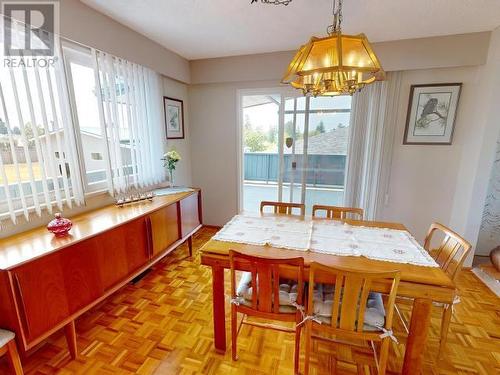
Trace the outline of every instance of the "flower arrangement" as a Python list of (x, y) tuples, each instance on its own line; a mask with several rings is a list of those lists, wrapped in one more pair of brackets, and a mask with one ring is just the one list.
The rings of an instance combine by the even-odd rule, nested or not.
[(164, 161), (164, 167), (168, 168), (169, 174), (169, 178), (170, 186), (173, 187), (173, 171), (175, 170), (177, 162), (181, 161), (181, 157), (180, 155), (177, 151), (173, 150), (170, 151), (164, 154), (162, 159), (160, 159)]

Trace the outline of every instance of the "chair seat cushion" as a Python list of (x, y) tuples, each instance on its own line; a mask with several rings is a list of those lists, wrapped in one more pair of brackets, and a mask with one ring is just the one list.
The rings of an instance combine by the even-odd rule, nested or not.
[[(296, 311), (295, 305), (297, 298), (297, 290), (298, 286), (296, 282), (288, 280), (282, 279), (280, 280), (279, 303), (280, 305), (279, 312), (288, 313), (292, 313)], [(244, 301), (243, 304), (247, 306), (252, 306), (253, 287), (252, 286), (252, 276), (251, 272), (243, 272), (242, 276), (238, 285), (236, 292), (238, 297), (243, 297)]]
[(0, 330), (0, 347), (2, 347), (15, 338), (15, 334), (13, 332), (1, 329)]
[[(314, 306), (314, 314), (323, 323), (331, 324), (332, 313), (334, 297), (334, 285), (324, 284), (315, 284), (313, 300)], [(363, 330), (368, 331), (380, 331), (379, 327), (383, 327), (385, 323), (385, 311), (381, 293), (370, 292), (367, 301), (364, 318)]]

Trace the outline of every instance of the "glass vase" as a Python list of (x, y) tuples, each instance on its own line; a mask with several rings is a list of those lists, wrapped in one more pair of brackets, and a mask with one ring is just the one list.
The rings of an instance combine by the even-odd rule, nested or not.
[(172, 188), (174, 187), (174, 181), (173, 174), (173, 170), (169, 170), (169, 187)]

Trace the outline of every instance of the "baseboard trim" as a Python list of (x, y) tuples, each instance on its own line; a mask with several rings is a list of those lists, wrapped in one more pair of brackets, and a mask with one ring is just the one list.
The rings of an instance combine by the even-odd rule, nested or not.
[(480, 268), (478, 267), (477, 267), (472, 269), (472, 273), (482, 282), (494, 293), (495, 293), (497, 297), (500, 297), (500, 283), (495, 279), (489, 275)]
[(204, 223), (203, 228), (212, 229), (220, 230), (222, 228), (221, 226), (211, 225), (205, 225)]

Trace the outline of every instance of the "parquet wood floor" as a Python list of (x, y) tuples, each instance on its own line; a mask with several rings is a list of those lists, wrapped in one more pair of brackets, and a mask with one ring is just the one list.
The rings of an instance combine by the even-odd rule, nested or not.
[[(212, 343), (211, 271), (201, 264), (196, 250), (215, 233), (215, 229), (203, 228), (194, 239), (195, 254), (193, 261), (187, 257), (187, 247), (183, 245), (158, 265), (146, 277), (136, 284), (127, 286), (77, 320), (79, 358), (71, 361), (62, 332), (53, 336), (46, 344), (24, 362), (26, 374), (57, 374), (66, 375), (83, 374), (87, 375), (96, 374), (243, 374), (253, 375), (292, 374), (293, 362), (293, 335), (244, 326), (239, 337), (239, 361), (232, 362), (229, 349), (225, 356), (215, 354)], [(425, 374), (500, 374), (500, 300), (480, 283), (470, 271), (464, 271), (459, 281), (459, 286), (462, 303), (457, 305), (444, 358), (436, 361), (439, 329), (439, 309), (433, 313), (431, 332), (425, 355)], [(314, 348), (317, 355), (312, 358), (312, 374), (329, 374), (332, 369), (331, 353), (334, 349), (326, 343), (317, 343)], [(393, 344), (390, 356), (389, 373), (398, 373), (401, 368), (405, 346)], [(338, 363), (338, 373), (355, 373), (355, 366)], [(4, 357), (0, 362), (0, 374), (8, 374)], [(229, 291), (229, 274), (225, 280)]]

